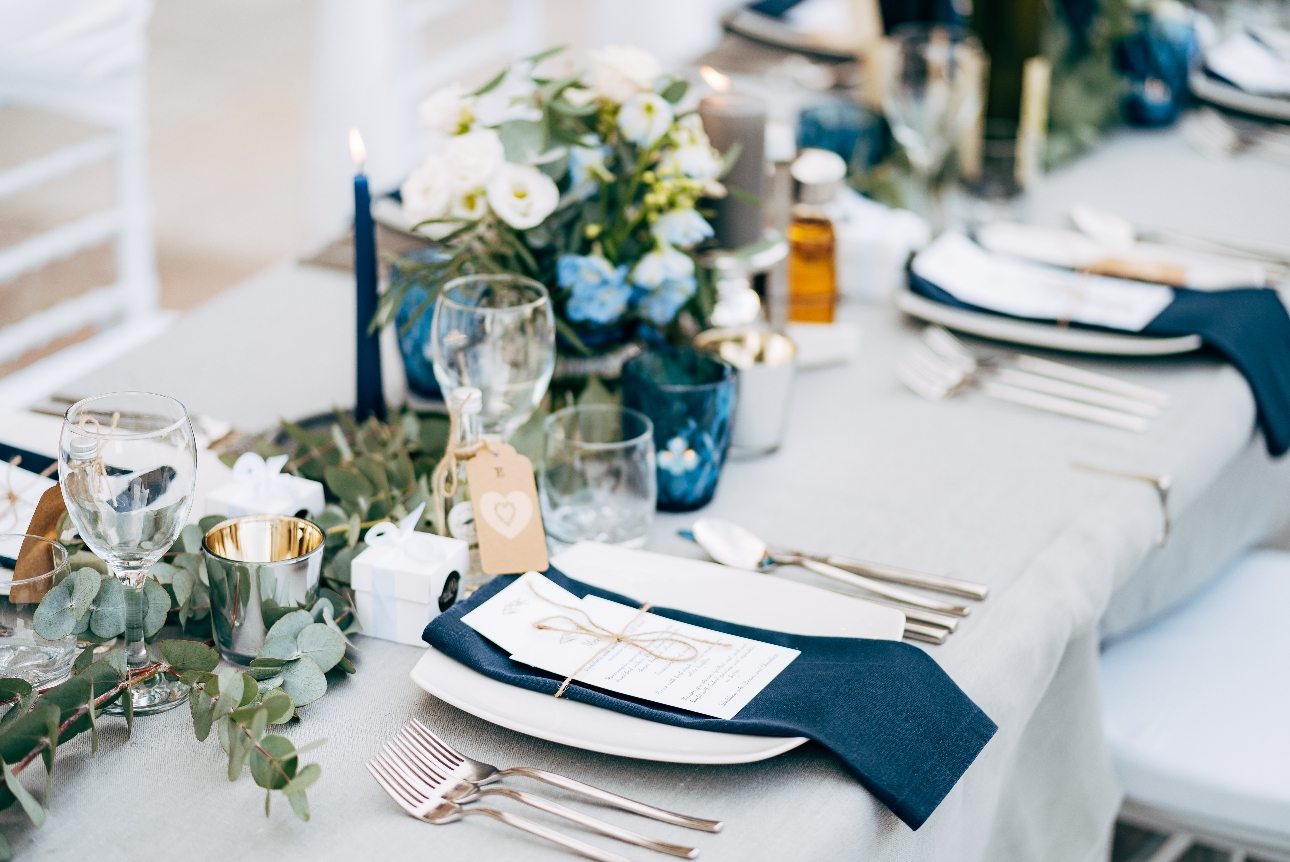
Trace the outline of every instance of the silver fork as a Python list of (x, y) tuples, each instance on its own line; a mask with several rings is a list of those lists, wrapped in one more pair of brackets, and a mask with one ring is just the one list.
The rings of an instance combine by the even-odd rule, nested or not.
[[(1025, 380), (1009, 378), (1009, 383), (999, 382), (981, 371), (969, 372), (951, 362), (920, 341), (912, 343), (896, 369), (896, 375), (906, 386), (927, 400), (938, 401), (952, 397), (974, 386), (987, 396), (1049, 412), (1139, 432), (1147, 428), (1147, 417), (1079, 400), (1051, 393), (1057, 386), (1042, 385), (1046, 391), (1038, 391)], [(1067, 384), (1091, 393), (1095, 390)], [(1053, 379), (1052, 384), (1062, 383)]]
[(438, 825), (454, 822), (466, 816), (477, 815), (490, 817), (514, 828), (553, 842), (581, 856), (600, 862), (632, 862), (625, 857), (603, 850), (544, 826), (506, 812), (488, 808), (466, 808), (445, 799), (428, 795), (403, 779), (379, 756), (366, 764), (369, 771), (391, 798), (410, 815), (425, 822)]
[(456, 751), (418, 720), (413, 719), (404, 728), (410, 731), (409, 737), (426, 756), (446, 769), (449, 775), (480, 786), (495, 783), (508, 776), (525, 776), (570, 791), (579, 793), (613, 807), (673, 825), (714, 833), (720, 831), (723, 826), (722, 822), (686, 816), (648, 805), (549, 771), (526, 767), (514, 767), (500, 770), (489, 764), (468, 757)]
[(480, 788), (465, 780), (446, 774), (423, 756), (408, 737), (402, 732), (381, 749), (387, 760), (400, 769), (405, 779), (423, 786), (429, 794), (460, 804), (470, 803), (488, 796), (502, 796), (573, 822), (604, 835), (638, 846), (686, 859), (695, 859), (699, 854), (698, 849), (657, 840), (605, 822), (536, 795), (506, 787), (494, 787)]

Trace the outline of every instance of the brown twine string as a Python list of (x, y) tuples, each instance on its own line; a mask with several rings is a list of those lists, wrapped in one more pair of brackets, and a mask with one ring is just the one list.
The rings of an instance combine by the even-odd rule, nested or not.
[[(536, 629), (578, 635), (587, 635), (607, 642), (563, 681), (553, 697), (559, 698), (564, 693), (575, 677), (601, 657), (605, 653), (619, 643), (634, 647), (657, 659), (670, 662), (681, 663), (692, 661), (698, 657), (699, 651), (691, 641), (717, 646), (730, 647), (732, 644), (663, 631), (654, 631), (632, 634), (626, 633), (652, 606), (648, 603), (642, 604), (637, 613), (620, 632), (615, 632), (597, 623), (583, 609), (567, 605), (540, 594), (531, 582), (527, 585), (536, 597), (547, 603), (579, 614), (586, 620), (585, 624), (566, 615), (557, 615), (544, 618), (533, 623)], [(684, 657), (667, 656), (652, 649), (645, 644), (670, 644), (679, 644), (690, 652)], [(574, 628), (565, 628), (549, 625), (550, 621), (567, 621)]]
[[(107, 470), (102, 458), (102, 451), (103, 445), (100, 441), (96, 446), (96, 453), (94, 458), (85, 464), (83, 468), (87, 473), (93, 472), (90, 478), (92, 487), (107, 489), (110, 497), (110, 485), (108, 481)], [(102, 427), (97, 417), (87, 414), (82, 416), (79, 425), (82, 431), (89, 432), (89, 423), (93, 423), (95, 434), (102, 434)], [(109, 436), (115, 433), (119, 422), (120, 412), (113, 412), (110, 426), (107, 432)]]
[[(4, 523), (11, 516), (17, 518), (17, 506), (21, 502), (22, 494), (36, 482), (35, 477), (21, 489), (14, 489), (14, 469), (20, 466), (22, 459), (22, 455), (16, 455), (7, 462), (9, 469), (6, 474), (3, 486), (0, 486), (0, 502), (4, 505), (0, 509), (0, 523)], [(37, 475), (41, 478), (48, 478), (57, 468), (56, 461), (48, 466)], [(21, 524), (16, 524), (14, 528), (26, 528)]]
[(451, 396), (446, 401), (450, 422), (447, 442), (444, 454), (432, 473), (431, 485), (434, 506), (435, 528), (437, 533), (442, 536), (448, 536), (445, 510), (447, 501), (456, 493), (458, 486), (458, 467), (460, 461), (468, 460), (485, 447), (493, 447), (490, 442), (482, 438), (463, 446), (458, 443), (461, 422), (460, 408)]

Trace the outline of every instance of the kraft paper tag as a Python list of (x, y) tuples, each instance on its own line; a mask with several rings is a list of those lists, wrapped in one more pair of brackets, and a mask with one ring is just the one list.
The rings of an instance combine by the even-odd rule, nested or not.
[(529, 459), (507, 444), (497, 444), (496, 449), (484, 447), (465, 463), (479, 545), (481, 566), (484, 573), (491, 575), (544, 571), (549, 566), (532, 465)]
[[(54, 567), (52, 548), (45, 543), (24, 539), (14, 570), (12, 586), (9, 599), (12, 604), (38, 603), (53, 585), (53, 579), (47, 579), (39, 584), (24, 584), (23, 581), (48, 574)], [(61, 517), (67, 510), (60, 488), (56, 485), (43, 492), (30, 523), (26, 530), (27, 534), (58, 540), (57, 528)]]

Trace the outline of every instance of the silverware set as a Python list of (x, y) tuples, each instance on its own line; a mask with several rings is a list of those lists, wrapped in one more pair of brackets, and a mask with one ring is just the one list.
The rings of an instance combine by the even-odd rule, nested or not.
[(838, 556), (772, 548), (759, 538), (737, 524), (717, 518), (700, 518), (681, 534), (695, 541), (717, 562), (735, 568), (768, 572), (782, 566), (794, 565), (862, 590), (879, 599), (876, 603), (894, 607), (906, 614), (905, 638), (935, 644), (941, 644), (970, 612), (970, 605), (928, 597), (904, 588), (911, 587), (978, 601), (986, 597), (989, 586), (954, 578)]
[(943, 327), (932, 325), (925, 328), (918, 341), (911, 345), (896, 367), (897, 377), (910, 389), (928, 400), (940, 401), (974, 389), (995, 399), (1141, 433), (1170, 401), (1166, 393), (1071, 366), (1023, 354), (1002, 353), (988, 356), (976, 354)]
[(673, 813), (548, 771), (524, 767), (502, 769), (462, 755), (418, 721), (412, 719), (366, 766), (381, 787), (412, 817), (436, 825), (451, 823), (471, 815), (487, 816), (512, 827), (556, 843), (581, 856), (601, 862), (630, 862), (625, 858), (535, 822), (498, 809), (474, 806), (475, 802), (490, 796), (510, 799), (577, 824), (601, 835), (683, 859), (695, 859), (700, 852), (695, 848), (660, 841), (594, 818), (535, 794), (495, 785), (508, 776), (526, 777), (588, 797), (603, 804), (669, 824), (709, 832), (719, 832), (723, 823)]

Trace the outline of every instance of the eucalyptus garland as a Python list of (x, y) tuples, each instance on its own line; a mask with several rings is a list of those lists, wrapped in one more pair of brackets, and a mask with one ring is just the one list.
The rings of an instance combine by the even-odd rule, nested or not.
[[(19, 804), (37, 827), (44, 822), (44, 807), (16, 778), (36, 758), (46, 766), (48, 800), (58, 746), (89, 731), (92, 754), (98, 750), (98, 719), (104, 709), (119, 703), (129, 729), (133, 722), (129, 689), (165, 672), (191, 687), (189, 706), (196, 740), (206, 742), (213, 731), (228, 757), (227, 777), (235, 782), (249, 766), (254, 783), (266, 791), (266, 817), (274, 791), (282, 793), (299, 819), (309, 820), (307, 790), (322, 774), (318, 764), (302, 764), (299, 757), (322, 742), (299, 746), (268, 729), (302, 718), (298, 710), (326, 695), (329, 675), (356, 673), (349, 636), (359, 630), (350, 583), (350, 563), (365, 547), (360, 534), (377, 522), (400, 519), (430, 499), (428, 479), (444, 448), (447, 419), (404, 412), (388, 424), (371, 419), (361, 425), (339, 411), (333, 423), (320, 431), (285, 422), (280, 433), (255, 444), (260, 455), (291, 454), (288, 472), (324, 483), (329, 503), (316, 522), (326, 534), (322, 580), (317, 599), (307, 606), (277, 606), (267, 602), (262, 611), (268, 630), (264, 647), (246, 670), (220, 666), (219, 654), (211, 645), (211, 590), (223, 588), (201, 549), (204, 535), (226, 517), (215, 514), (185, 528), (177, 542), (150, 571), (144, 586), (144, 636), (162, 659), (132, 672), (127, 668), (124, 649), (116, 648), (96, 659), (96, 649), (125, 633), (126, 607), (123, 587), (103, 562), (83, 545), (66, 515), (59, 526), (59, 538), (68, 548), (72, 572), (44, 596), (33, 617), (38, 635), (54, 641), (75, 633), (85, 647), (75, 660), (70, 680), (40, 692), (21, 679), (0, 679), (0, 759), (0, 809)], [(158, 640), (168, 621), (183, 637)], [(13, 856), (7, 840), (0, 834), (0, 862)]]

